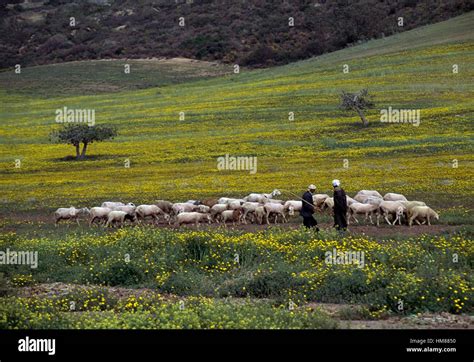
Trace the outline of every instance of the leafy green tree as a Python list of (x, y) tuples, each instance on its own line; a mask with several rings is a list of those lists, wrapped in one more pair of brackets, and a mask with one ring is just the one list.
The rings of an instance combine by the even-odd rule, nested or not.
[(372, 108), (375, 106), (372, 95), (369, 94), (368, 89), (365, 88), (357, 93), (350, 93), (343, 90), (340, 96), (341, 103), (340, 107), (345, 110), (352, 110), (356, 112), (359, 116), (364, 126), (368, 126), (368, 120), (366, 119), (364, 111)]
[[(104, 125), (90, 126), (86, 124), (66, 124), (62, 129), (51, 132), (50, 137), (52, 142), (70, 144), (74, 146), (76, 150), (76, 159), (84, 159), (86, 155), (88, 145), (94, 142), (98, 142), (114, 138), (117, 134), (116, 127)], [(80, 149), (81, 143), (83, 146), (81, 151)]]

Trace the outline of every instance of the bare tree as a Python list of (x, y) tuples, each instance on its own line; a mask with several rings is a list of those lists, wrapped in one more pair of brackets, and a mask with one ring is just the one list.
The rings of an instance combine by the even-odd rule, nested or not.
[(369, 94), (368, 89), (365, 88), (357, 93), (349, 93), (343, 90), (340, 96), (341, 102), (340, 107), (345, 110), (351, 110), (356, 111), (360, 118), (364, 126), (368, 126), (368, 121), (365, 116), (364, 112), (365, 110), (373, 108), (375, 104), (374, 104), (372, 95)]

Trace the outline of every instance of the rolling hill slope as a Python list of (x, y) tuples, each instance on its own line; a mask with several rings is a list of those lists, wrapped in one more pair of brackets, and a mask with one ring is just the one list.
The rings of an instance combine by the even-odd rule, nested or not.
[[(199, 198), (214, 195), (242, 195), (250, 191), (264, 191), (281, 188), (286, 199), (299, 192), (309, 183), (315, 183), (321, 192), (329, 192), (331, 179), (340, 178), (349, 193), (363, 188), (403, 193), (412, 198), (421, 198), (439, 207), (469, 206), (473, 199), (473, 152), (474, 90), (472, 86), (474, 57), (474, 12), (447, 21), (353, 47), (312, 59), (270, 69), (250, 71), (209, 79), (146, 89), (96, 95), (56, 96), (53, 80), (45, 82), (41, 97), (17, 92), (11, 82), (0, 90), (2, 108), (0, 115), (0, 181), (4, 206), (21, 203), (24, 207), (52, 207), (65, 204), (90, 205), (101, 200), (114, 198), (139, 202), (157, 199)], [(59, 126), (54, 121), (55, 109), (65, 107), (95, 109), (97, 122), (117, 124), (120, 135), (114, 141), (90, 145), (91, 159), (82, 162), (65, 161), (65, 157), (74, 153), (71, 146), (49, 144), (48, 133)], [(375, 95), (376, 108), (368, 114), (371, 126), (363, 128), (355, 115), (338, 109), (340, 90), (354, 91), (366, 87)], [(219, 171), (216, 166), (217, 158), (226, 154), (237, 156), (257, 156), (259, 171), (255, 174), (243, 171)], [(420, 125), (380, 123), (380, 109), (390, 108), (420, 109)], [(44, 99), (49, 87), (54, 98)], [(14, 168), (16, 159), (23, 161), (20, 168)], [(351, 71), (345, 75), (342, 70), (345, 63)], [(125, 159), (130, 160), (131, 168), (124, 168)], [(458, 65), (459, 73), (453, 73), (453, 64)], [(180, 111), (185, 113), (185, 120), (179, 120)], [(294, 112), (294, 120), (289, 120), (289, 112)]]

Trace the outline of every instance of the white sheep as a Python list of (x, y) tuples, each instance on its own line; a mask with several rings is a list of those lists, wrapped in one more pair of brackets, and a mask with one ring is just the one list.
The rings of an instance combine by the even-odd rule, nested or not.
[(407, 199), (404, 195), (395, 193), (388, 193), (383, 196), (383, 200), (388, 201), (407, 201)]
[(78, 216), (82, 213), (87, 214), (91, 211), (87, 208), (76, 209), (78, 208), (72, 207), (66, 208), (58, 208), (55, 212), (54, 214), (55, 218), (55, 225), (57, 226), (60, 220), (75, 220), (79, 226), (79, 221)]
[(226, 197), (222, 197), (218, 199), (218, 203), (221, 204), (227, 204), (234, 201), (240, 200), (244, 202), (246, 201), (242, 199), (230, 198)]
[(420, 225), (419, 219), (424, 220), (426, 220), (429, 226), (430, 225), (431, 227), (430, 219), (433, 218), (437, 220), (439, 220), (439, 215), (434, 210), (427, 206), (416, 206), (409, 210), (409, 226), (411, 227), (413, 223), (413, 221), (415, 221)]
[[(377, 217), (377, 226), (379, 226), (379, 215), (383, 215), (384, 218), (389, 225), (395, 225), (398, 220), (401, 226), (401, 220), (403, 215), (406, 211), (405, 206), (401, 202), (397, 201), (382, 201), (379, 206)], [(393, 224), (389, 221), (388, 216), (392, 214), (395, 218)]]
[(255, 211), (257, 207), (259, 207), (261, 204), (257, 202), (244, 202), (242, 206), (243, 214), (242, 212), (241, 221), (245, 224), (247, 224), (247, 216), (250, 214), (254, 214)]
[(357, 214), (361, 214), (365, 215), (365, 220), (366, 222), (368, 217), (370, 221), (373, 225), (372, 215), (376, 213), (378, 209), (378, 205), (370, 204), (365, 204), (356, 202), (349, 205), (348, 212), (349, 216), (347, 222), (348, 220), (348, 225), (350, 221), (351, 216), (358, 224), (359, 222), (355, 216)]
[(413, 208), (413, 207), (420, 206), (427, 206), (425, 202), (419, 201), (400, 201), (405, 207), (407, 210), (407, 211)]
[(171, 201), (161, 200), (156, 200), (155, 203), (155, 205), (159, 207), (164, 212), (168, 214), (170, 214), (172, 213), (172, 209), (173, 203), (169, 202)]
[(329, 197), (325, 199), (321, 207), (321, 209), (322, 211), (326, 209), (333, 210), (334, 205), (334, 201), (333, 197)]
[(383, 198), (381, 194), (378, 192), (374, 190), (361, 190), (355, 195), (353, 199), (359, 202), (362, 202), (363, 199), (369, 196), (375, 196), (373, 197)]
[(265, 199), (266, 200), (274, 198), (273, 197), (281, 195), (281, 192), (277, 189), (275, 189), (269, 194), (261, 193), (263, 194), (257, 193), (252, 193), (245, 197), (244, 198), (243, 200), (247, 202), (258, 202), (263, 203)]
[(235, 209), (231, 210), (226, 210), (221, 213), (222, 221), (225, 227), (226, 227), (226, 222), (228, 221), (232, 221), (233, 225), (240, 220), (242, 214), (242, 210), (240, 209)]
[(211, 208), (208, 206), (199, 204), (197, 210), (198, 212), (203, 213), (209, 213)]
[(196, 210), (197, 210), (198, 206), (190, 203), (174, 203), (172, 207), (172, 213), (175, 215), (177, 215), (183, 212), (192, 212)]
[(90, 211), (90, 216), (89, 227), (93, 224), (95, 220), (99, 220), (99, 224), (102, 220), (105, 223), (107, 221), (108, 215), (112, 210), (111, 208), (105, 207), (92, 207)]
[(383, 199), (378, 197), (373, 196), (369, 196), (367, 197), (362, 199), (361, 203), (366, 204), (370, 204), (379, 206), (382, 201), (384, 201)]
[(265, 203), (263, 207), (264, 207), (266, 213), (267, 223), (268, 225), (269, 223), (269, 218), (270, 214), (275, 214), (275, 219), (274, 223), (276, 224), (278, 219), (278, 215), (282, 216), (283, 222), (287, 222), (285, 215), (285, 210), (283, 205), (279, 203)]
[(347, 194), (346, 196), (347, 204), (348, 206), (353, 205), (351, 204), (358, 202), (349, 196)]
[(110, 208), (113, 209), (115, 207), (122, 206), (126, 205), (124, 203), (120, 202), (103, 202), (101, 206), (102, 207), (106, 208)]
[(294, 215), (295, 211), (300, 211), (302, 208), (303, 201), (293, 200), (289, 200), (284, 203), (284, 208), (287, 213), (288, 211), (288, 215)]
[(311, 197), (313, 197), (313, 205), (318, 208), (321, 209), (326, 199), (329, 198), (329, 195), (325, 194), (315, 194)]
[(124, 221), (127, 220), (135, 221), (135, 216), (128, 213), (125, 211), (113, 210), (107, 215), (108, 221), (107, 219), (106, 227), (113, 226), (118, 223), (121, 226), (119, 227), (123, 226)]
[(263, 223), (264, 219), (266, 216), (266, 212), (264, 206), (258, 206), (255, 210), (254, 212), (256, 220), (260, 225)]
[(198, 227), (199, 227), (199, 223), (203, 221), (208, 221), (209, 225), (212, 222), (211, 215), (207, 213), (191, 212), (182, 212), (177, 215), (176, 220), (176, 224), (177, 226), (181, 226), (183, 224), (188, 224), (193, 223)]
[(152, 217), (152, 218), (157, 225), (159, 222), (159, 215), (163, 215), (165, 221), (169, 222), (170, 220), (170, 215), (166, 213), (156, 205), (139, 205), (135, 211), (138, 219), (139, 218), (144, 219), (148, 217)]
[(239, 200), (234, 200), (227, 203), (228, 204), (228, 208), (231, 210), (241, 209), (243, 204), (245, 201), (238, 199)]
[(222, 212), (228, 209), (228, 205), (226, 204), (216, 204), (212, 206), (210, 212), (213, 219), (214, 220), (217, 222), (219, 222), (219, 217), (220, 217)]

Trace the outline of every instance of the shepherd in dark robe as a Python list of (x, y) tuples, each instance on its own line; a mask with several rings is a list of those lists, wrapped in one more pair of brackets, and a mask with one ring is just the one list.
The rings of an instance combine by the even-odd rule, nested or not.
[(302, 199), (302, 208), (300, 214), (303, 218), (303, 225), (307, 228), (311, 228), (316, 227), (316, 231), (320, 231), (317, 227), (317, 221), (313, 216), (314, 212), (313, 195), (316, 189), (316, 185), (310, 184), (307, 191), (303, 194)]
[(333, 196), (334, 200), (334, 226), (337, 230), (341, 231), (345, 231), (347, 228), (347, 219), (346, 221), (347, 213), (347, 200), (345, 192), (340, 186), (340, 181), (336, 179), (332, 181), (333, 186), (334, 188), (334, 192)]

